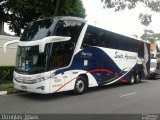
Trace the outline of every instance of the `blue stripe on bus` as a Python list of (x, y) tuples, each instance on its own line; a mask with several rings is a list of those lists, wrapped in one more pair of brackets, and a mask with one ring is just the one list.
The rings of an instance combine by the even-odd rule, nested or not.
[[(65, 68), (60, 70), (57, 70), (54, 74), (56, 75), (60, 73), (62, 73), (66, 71), (73, 70), (82, 70), (89, 71), (97, 69), (106, 69), (111, 71), (114, 73), (107, 73), (99, 71), (91, 73), (94, 77), (99, 85), (101, 84), (105, 84), (109, 82), (110, 82), (111, 78), (113, 81), (113, 78), (118, 79), (115, 77), (117, 73), (120, 76), (122, 76), (125, 72), (120, 69), (116, 64), (104, 51), (99, 48), (93, 47), (89, 47), (84, 49), (79, 52), (74, 56), (73, 61), (70, 67), (69, 68)], [(88, 60), (88, 66), (84, 66), (84, 60)]]

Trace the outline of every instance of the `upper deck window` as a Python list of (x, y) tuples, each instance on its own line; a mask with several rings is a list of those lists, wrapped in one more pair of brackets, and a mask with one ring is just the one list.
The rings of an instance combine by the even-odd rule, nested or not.
[(71, 59), (73, 55), (78, 39), (81, 32), (83, 28), (84, 24), (84, 23), (78, 21), (70, 20), (59, 20), (56, 25), (53, 35), (56, 36), (62, 36), (71, 37), (71, 40), (63, 42), (59, 42), (55, 43), (52, 44), (52, 48), (51, 61), (51, 65), (52, 69), (55, 69), (64, 67), (68, 66), (71, 61)]
[(52, 19), (43, 19), (45, 20), (36, 21), (32, 23), (31, 24), (31, 25), (26, 28), (22, 35), (20, 39), (20, 41), (31, 41), (43, 39), (45, 37), (50, 36), (53, 32), (54, 20)]
[(82, 41), (81, 49), (83, 49), (89, 47), (95, 46), (107, 48), (122, 50), (126, 51), (137, 52), (137, 48), (138, 50), (143, 49), (142, 45), (140, 44), (141, 42), (132, 38), (127, 37), (123, 35), (122, 35), (112, 32), (99, 28), (89, 25), (84, 36), (83, 43)]

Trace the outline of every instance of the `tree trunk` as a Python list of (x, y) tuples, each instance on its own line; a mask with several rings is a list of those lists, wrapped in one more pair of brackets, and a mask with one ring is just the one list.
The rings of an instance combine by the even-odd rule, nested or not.
[(4, 24), (1, 20), (0, 23), (0, 35), (4, 34)]
[(60, 0), (56, 0), (56, 4), (53, 16), (56, 16), (57, 14), (60, 2)]

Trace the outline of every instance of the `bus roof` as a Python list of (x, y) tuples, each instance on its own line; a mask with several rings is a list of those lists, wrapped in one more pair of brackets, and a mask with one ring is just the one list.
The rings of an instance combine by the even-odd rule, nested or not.
[[(135, 37), (130, 35), (130, 36), (123, 34), (110, 30), (106, 29), (107, 28), (103, 25), (94, 24), (88, 23), (84, 18), (69, 16), (58, 16), (54, 17), (50, 17), (44, 19), (52, 19), (53, 19), (53, 18), (61, 20), (74, 20), (79, 21), (85, 23), (87, 23), (89, 25), (102, 29), (112, 32), (116, 34), (117, 34), (131, 38), (133, 38), (133, 39), (148, 43), (149, 43), (149, 42)], [(43, 19), (40, 19), (36, 21), (43, 20), (45, 20)]]
[(82, 18), (78, 17), (66, 16), (58, 16), (54, 17), (49, 17), (41, 19), (35, 20), (38, 21), (48, 19), (53, 19), (66, 20), (74, 20), (79, 21), (85, 23), (86, 23), (86, 20)]
[(96, 22), (96, 24), (88, 23), (87, 24), (98, 28), (103, 29), (107, 31), (113, 32), (113, 33), (121, 35), (127, 37), (132, 38), (136, 40), (143, 41), (141, 42), (151, 43), (149, 42), (139, 38), (133, 37), (135, 36), (123, 34), (116, 32), (115, 31), (106, 29), (106, 27), (102, 25), (98, 25)]

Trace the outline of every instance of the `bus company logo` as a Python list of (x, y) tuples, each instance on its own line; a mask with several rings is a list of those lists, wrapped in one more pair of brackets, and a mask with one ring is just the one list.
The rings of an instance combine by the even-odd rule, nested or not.
[(126, 53), (127, 54), (118, 53), (116, 50), (115, 55), (115, 57), (113, 58), (126, 59), (136, 59), (136, 56), (129, 55)]
[(82, 58), (91, 58), (92, 57), (92, 53), (88, 52), (82, 52), (81, 55)]

